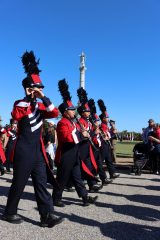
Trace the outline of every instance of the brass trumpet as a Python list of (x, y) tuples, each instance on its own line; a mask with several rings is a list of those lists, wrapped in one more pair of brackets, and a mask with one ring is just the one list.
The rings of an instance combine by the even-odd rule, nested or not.
[(81, 131), (86, 131), (88, 134), (88, 139), (93, 147), (95, 151), (99, 151), (99, 149), (97, 148), (92, 140), (92, 139), (88, 130), (84, 128), (84, 126), (80, 123), (79, 119), (75, 116), (74, 118), (79, 125), (81, 129)]

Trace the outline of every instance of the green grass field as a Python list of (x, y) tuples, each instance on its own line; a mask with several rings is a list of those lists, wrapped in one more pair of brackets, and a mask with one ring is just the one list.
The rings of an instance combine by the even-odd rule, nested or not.
[(117, 147), (116, 154), (117, 152), (117, 157), (132, 157), (133, 155), (133, 148), (137, 142), (136, 141), (130, 142), (132, 141), (124, 141), (122, 142), (117, 142)]

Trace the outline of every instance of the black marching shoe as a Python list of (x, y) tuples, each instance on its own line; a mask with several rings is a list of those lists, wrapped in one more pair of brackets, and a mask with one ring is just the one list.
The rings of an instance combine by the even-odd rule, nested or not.
[(60, 224), (64, 219), (60, 217), (55, 216), (53, 213), (48, 213), (47, 215), (41, 216), (41, 220), (40, 225), (42, 227), (46, 227), (51, 228), (58, 224)]
[(141, 174), (141, 169), (140, 171), (139, 169), (135, 171), (135, 175), (140, 176)]
[(101, 188), (102, 190), (102, 186), (100, 185), (95, 185), (97, 184), (93, 185), (93, 186), (89, 188), (89, 192), (91, 193), (98, 192)]
[(119, 177), (121, 175), (117, 173), (113, 173), (115, 174), (110, 175), (110, 179), (115, 179)]
[(71, 187), (69, 187), (64, 189), (66, 190), (64, 191), (69, 192), (75, 192), (75, 189)]
[(57, 200), (53, 202), (53, 205), (59, 207), (65, 207), (65, 205), (61, 200)]
[(0, 172), (2, 177), (6, 172), (5, 169), (1, 169)]
[(84, 196), (86, 197), (82, 197), (83, 201), (83, 206), (89, 206), (91, 204), (95, 204), (95, 203), (98, 198), (98, 196), (93, 197), (89, 196)]
[(111, 179), (106, 179), (102, 180), (102, 185), (104, 186), (109, 184), (113, 182), (113, 180)]
[(15, 224), (19, 224), (23, 222), (23, 219), (21, 218), (22, 217), (16, 214), (11, 215), (7, 214), (5, 214), (2, 216), (2, 220)]

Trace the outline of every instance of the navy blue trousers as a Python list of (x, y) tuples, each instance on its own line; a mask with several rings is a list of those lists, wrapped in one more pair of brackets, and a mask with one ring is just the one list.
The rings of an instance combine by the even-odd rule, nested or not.
[(16, 141), (9, 140), (7, 144), (5, 153), (6, 157), (6, 161), (5, 165), (7, 170), (9, 171), (10, 170), (11, 160), (11, 156), (14, 146), (14, 142)]
[(88, 194), (82, 179), (81, 175), (80, 162), (78, 154), (78, 146), (76, 145), (64, 153), (62, 155), (59, 166), (57, 168), (57, 180), (59, 187), (55, 187), (53, 191), (53, 195), (52, 196), (54, 201), (61, 200), (64, 188), (66, 187), (70, 179), (75, 187), (77, 193), (79, 197), (86, 197)]
[[(48, 213), (53, 213), (54, 209), (53, 208), (53, 201), (51, 195), (47, 190), (47, 183), (46, 164), (42, 153), (39, 145), (34, 152), (27, 153), (22, 157), (24, 158), (16, 158), (13, 164), (13, 178), (11, 186), (9, 191), (7, 203), (5, 211), (8, 214), (16, 214), (17, 212), (18, 204), (22, 195), (24, 189), (30, 176), (31, 176), (34, 188), (36, 200), (38, 208), (40, 215), (44, 215)], [(32, 157), (28, 157), (29, 154), (32, 154)]]
[[(82, 160), (83, 160), (87, 167), (90, 171), (92, 174), (96, 176), (97, 173), (92, 164), (90, 154), (90, 142), (88, 141), (80, 143), (79, 152), (81, 161)], [(87, 180), (87, 185), (88, 183), (89, 188), (91, 188), (98, 182), (92, 177), (90, 177), (82, 168), (82, 174), (83, 178)]]
[(103, 168), (103, 163), (100, 151), (94, 151), (94, 154), (98, 169), (97, 171), (101, 180), (104, 181), (107, 177), (105, 170)]
[(102, 159), (104, 159), (108, 170), (110, 176), (112, 176), (116, 171), (116, 170), (112, 161), (112, 154), (109, 144), (105, 143), (104, 142), (100, 148), (100, 151), (102, 155)]

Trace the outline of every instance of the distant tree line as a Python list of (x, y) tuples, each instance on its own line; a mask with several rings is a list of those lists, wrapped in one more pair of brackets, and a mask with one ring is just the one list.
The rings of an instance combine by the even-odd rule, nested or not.
[(126, 130), (124, 130), (118, 133), (119, 139), (121, 141), (125, 140), (132, 141), (142, 141), (142, 134), (137, 132), (132, 131), (134, 132), (129, 132)]

